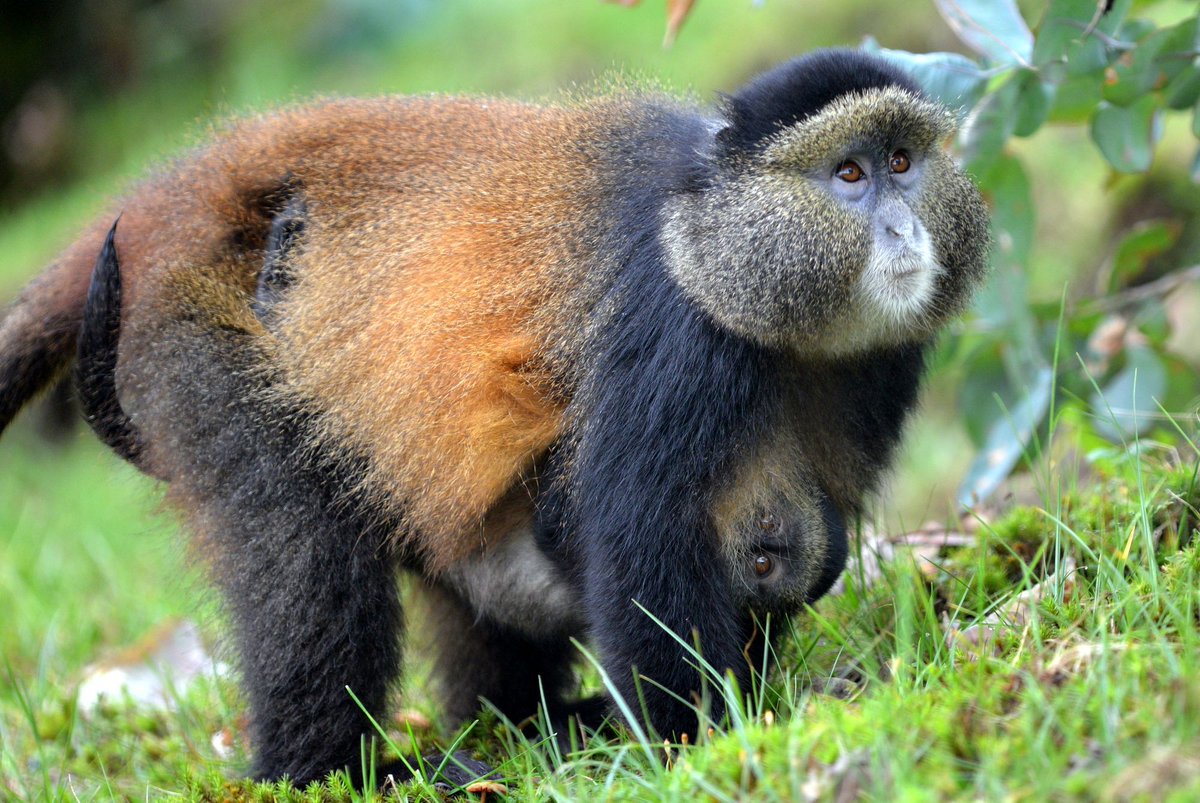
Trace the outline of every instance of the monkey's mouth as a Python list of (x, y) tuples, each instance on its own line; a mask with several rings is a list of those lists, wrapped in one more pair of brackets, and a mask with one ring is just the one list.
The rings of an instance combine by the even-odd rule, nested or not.
[(930, 270), (924, 266), (906, 266), (895, 270), (883, 277), (883, 281), (889, 284), (892, 291), (899, 294), (918, 292), (929, 277)]
[(913, 321), (924, 313), (928, 302), (932, 295), (933, 282), (929, 271), (921, 269), (910, 269), (885, 277), (881, 283), (883, 286), (876, 293), (877, 304), (895, 324), (905, 324)]
[(939, 267), (929, 255), (911, 247), (901, 247), (873, 255), (861, 280), (860, 289), (866, 303), (884, 320), (895, 326), (907, 327), (916, 323), (925, 313), (934, 294)]

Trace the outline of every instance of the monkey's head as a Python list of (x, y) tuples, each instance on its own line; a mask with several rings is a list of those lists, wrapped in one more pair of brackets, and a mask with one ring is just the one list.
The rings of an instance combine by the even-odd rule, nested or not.
[(713, 499), (712, 519), (720, 550), (734, 596), (740, 606), (757, 614), (789, 615), (824, 595), (842, 572), (848, 552), (845, 519), (804, 460), (798, 458), (803, 450), (794, 432), (781, 431), (773, 438), (756, 446)]
[(911, 78), (883, 60), (855, 51), (826, 51), (790, 62), (755, 79), (729, 98), (708, 152), (709, 177), (667, 203), (662, 240), (672, 274), (685, 293), (725, 328), (757, 342), (815, 356), (837, 356), (929, 338), (951, 316), (961, 311), (986, 271), (989, 238), (986, 208), (977, 189), (942, 148), (954, 129), (955, 119), (947, 109), (927, 98)]

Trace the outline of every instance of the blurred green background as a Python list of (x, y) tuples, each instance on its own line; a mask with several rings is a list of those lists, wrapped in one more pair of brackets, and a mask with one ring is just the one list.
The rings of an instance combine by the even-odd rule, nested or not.
[[(820, 45), (856, 45), (868, 34), (885, 47), (911, 51), (963, 50), (932, 4), (905, 0), (699, 0), (673, 48), (663, 49), (664, 3), (649, 0), (634, 8), (591, 0), (305, 0), (284, 4), (253, 0), (62, 0), (51, 5), (6, 6), (0, 34), (0, 300), (8, 300), (110, 199), (137, 177), (203, 138), (213, 119), (327, 94), (416, 93), (500, 93), (535, 99), (586, 87), (615, 71), (703, 99), (734, 87), (759, 70)], [(11, 612), (0, 645), (21, 674), (37, 655), (39, 666), (78, 666), (99, 643), (122, 643), (165, 615), (190, 611), (199, 596), (183, 598), (176, 582), (186, 571), (170, 521), (153, 516), (155, 488), (99, 448), (81, 428), (54, 443), (41, 432), (46, 412), (35, 408), (19, 418), (0, 446), (0, 608)], [(1172, 123), (1149, 176), (1117, 176), (1107, 167), (1081, 127), (1045, 128), (1033, 140), (1013, 141), (1031, 176), (1039, 218), (1028, 274), (1031, 301), (1050, 304), (1091, 294), (1117, 232), (1149, 214), (1194, 215), (1197, 198), (1186, 171), (1192, 149), (1183, 118)], [(953, 514), (955, 489), (976, 452), (955, 408), (962, 366), (944, 355), (878, 513), (883, 527), (899, 530)], [(1165, 22), (1195, 12), (1194, 3), (1170, 0), (1146, 5), (1145, 13)], [(1020, 4), (1032, 23), (1045, 3)], [(56, 626), (76, 633), (69, 642), (55, 637)]]

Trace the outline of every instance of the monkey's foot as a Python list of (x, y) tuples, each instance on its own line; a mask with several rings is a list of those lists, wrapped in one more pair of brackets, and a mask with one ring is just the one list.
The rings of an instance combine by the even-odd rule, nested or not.
[(588, 739), (594, 734), (602, 732), (610, 718), (611, 708), (608, 698), (604, 694), (580, 699), (567, 703), (561, 703), (552, 709), (551, 721), (557, 743), (561, 752), (565, 753), (585, 747)]
[(471, 758), (466, 752), (459, 751), (452, 754), (432, 753), (405, 761), (396, 760), (376, 769), (376, 777), (380, 779), (381, 790), (389, 791), (414, 779), (418, 774), (433, 783), (434, 787), (443, 794), (503, 794), (507, 792), (506, 787), (496, 779), (496, 770), (489, 765)]

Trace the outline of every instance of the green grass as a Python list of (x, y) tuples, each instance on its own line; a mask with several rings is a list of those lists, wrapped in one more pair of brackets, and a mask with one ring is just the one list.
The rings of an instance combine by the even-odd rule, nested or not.
[[(1148, 443), (1095, 454), (1085, 466), (1039, 464), (1048, 496), (975, 530), (975, 542), (916, 558), (903, 550), (874, 578), (850, 568), (845, 591), (784, 624), (777, 670), (744, 694), (725, 689), (737, 706), (734, 722), (664, 761), (664, 748), (627, 732), (567, 756), (486, 716), (463, 738), (462, 747), (501, 769), (512, 799), (727, 800), (880, 799), (1194, 799), (1200, 788), (1200, 544), (1194, 537), (1200, 504), (1196, 466)], [(15, 479), (0, 490), (0, 596), (5, 602), (0, 708), (0, 792), (19, 800), (97, 800), (175, 796), (196, 800), (358, 800), (343, 778), (303, 791), (236, 781), (243, 767), (241, 703), (232, 680), (205, 682), (181, 695), (176, 711), (156, 712), (109, 704), (87, 719), (74, 713), (73, 688), (84, 666), (174, 616), (199, 615), (211, 637), (220, 636), (221, 622), (181, 556), (181, 537), (165, 519), (139, 516), (154, 505), (154, 489), (81, 437), (51, 459), (29, 428), (19, 426), (0, 453), (0, 471)], [(384, 721), (385, 754), (443, 750), (456, 737), (438, 726), (435, 705), (424, 689), (426, 641), (417, 624), (404, 706), (433, 714), (432, 728), (414, 730)], [(235, 734), (233, 759), (218, 759), (210, 740), (224, 728)], [(439, 799), (439, 790), (428, 781), (403, 790), (416, 799)], [(1050, 452), (1077, 441), (1065, 424)], [(586, 683), (594, 689), (603, 681), (583, 662)]]

